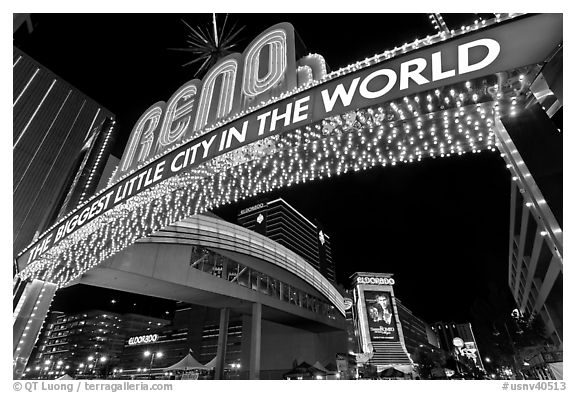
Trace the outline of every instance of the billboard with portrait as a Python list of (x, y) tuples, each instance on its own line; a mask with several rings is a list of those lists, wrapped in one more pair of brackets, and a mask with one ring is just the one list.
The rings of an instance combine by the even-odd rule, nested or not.
[(388, 342), (399, 341), (396, 320), (390, 292), (378, 291), (364, 291), (365, 302), (370, 338), (372, 342), (379, 341), (384, 341)]

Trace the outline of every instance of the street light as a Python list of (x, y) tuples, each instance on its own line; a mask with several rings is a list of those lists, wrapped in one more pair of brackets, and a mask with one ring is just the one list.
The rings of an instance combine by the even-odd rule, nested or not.
[(233, 373), (234, 371), (234, 377), (237, 378), (238, 376), (239, 371), (241, 367), (241, 364), (239, 363), (233, 363), (229, 365), (231, 366)]
[[(95, 374), (96, 372), (98, 362), (103, 363), (107, 361), (107, 357), (106, 356), (96, 357), (92, 355), (91, 355), (87, 357), (87, 358), (88, 362), (86, 363), (86, 367), (85, 365), (84, 370), (85, 372), (87, 367), (92, 370), (92, 374)], [(93, 361), (95, 362), (93, 364), (89, 364), (87, 363)], [(80, 363), (80, 368), (84, 365)]]
[(98, 362), (103, 363), (105, 363), (107, 361), (107, 357), (105, 356), (101, 356), (100, 358), (96, 358), (96, 360), (94, 362), (94, 367), (92, 371), (93, 374), (97, 373), (96, 372), (96, 367), (98, 363)]
[(485, 357), (485, 361), (488, 363), (492, 362), (490, 361), (492, 360), (488, 357)]
[[(155, 358), (162, 358), (163, 354), (163, 353), (159, 351), (157, 352), (152, 352), (148, 350), (147, 349), (144, 353), (144, 357), (148, 357), (149, 356), (151, 357), (150, 361), (149, 370), (149, 376), (151, 380), (151, 378), (153, 362)], [(144, 371), (146, 370), (145, 368)]]

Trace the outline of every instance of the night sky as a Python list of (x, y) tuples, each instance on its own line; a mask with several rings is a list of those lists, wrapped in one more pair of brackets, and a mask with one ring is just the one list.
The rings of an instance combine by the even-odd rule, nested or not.
[[(390, 272), (396, 275), (395, 295), (415, 314), (430, 323), (438, 320), (462, 322), (471, 320), (470, 309), (477, 297), (485, 297), (490, 285), (508, 296), (507, 284), (509, 205), (509, 175), (498, 153), (485, 153), (437, 159), (343, 175), (335, 178), (295, 186), (215, 211), (222, 217), (234, 223), (239, 211), (266, 197), (282, 197), (309, 218), (318, 220), (331, 237), (338, 282), (345, 285), (354, 271)], [(194, 77), (195, 68), (181, 66), (192, 59), (189, 54), (167, 49), (186, 47), (186, 28), (181, 19), (193, 26), (211, 24), (212, 15), (167, 14), (113, 15), (102, 14), (68, 15), (33, 15), (34, 30), (31, 35), (19, 30), (14, 36), (14, 45), (116, 114), (119, 128), (115, 154), (120, 156), (135, 121), (153, 103), (168, 99), (177, 88)], [(291, 22), (309, 53), (321, 53), (333, 70), (416, 39), (435, 34), (426, 14), (316, 14), (235, 14), (229, 16), (228, 22), (244, 26), (237, 49), (240, 53), (250, 41), (269, 26), (279, 22)], [(64, 309), (88, 290), (70, 288), (58, 295), (52, 309)], [(450, 29), (473, 22), (479, 14), (443, 14)], [(113, 294), (105, 293), (102, 306), (108, 306)], [(126, 304), (133, 304), (127, 297)]]

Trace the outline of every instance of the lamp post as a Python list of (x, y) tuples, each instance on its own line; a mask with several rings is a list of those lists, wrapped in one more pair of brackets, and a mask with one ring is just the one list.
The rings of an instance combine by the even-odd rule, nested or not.
[(163, 353), (159, 351), (157, 352), (153, 352), (146, 350), (144, 353), (144, 357), (146, 357), (150, 356), (149, 373), (149, 379), (151, 379), (152, 374), (152, 370), (153, 362), (155, 358), (161, 358), (163, 355)]
[[(107, 361), (107, 357), (105, 356), (103, 356), (98, 359), (102, 365), (104, 363)], [(108, 374), (105, 374), (104, 377), (104, 379), (106, 379), (106, 375)]]
[[(107, 362), (107, 358), (106, 356), (96, 357), (92, 355), (91, 355), (87, 357), (88, 362), (86, 363), (86, 365), (85, 369), (87, 367), (91, 369), (91, 374), (95, 374), (97, 368), (98, 362), (103, 363)], [(90, 362), (94, 360), (94, 363), (89, 365), (88, 364), (89, 361)]]
[[(51, 360), (48, 359), (44, 361), (44, 366), (42, 370), (43, 371), (42, 375), (48, 379), (47, 375), (50, 368), (51, 362), (52, 364)], [(42, 377), (41, 379), (43, 379)]]
[(84, 373), (86, 376), (87, 372), (87, 368), (93, 368), (93, 365), (89, 365), (88, 363), (94, 360), (94, 356), (91, 355), (87, 357), (87, 362), (84, 368)]
[(229, 366), (231, 366), (233, 372), (234, 378), (234, 379), (238, 379), (239, 371), (241, 367), (241, 364), (239, 363), (233, 363)]

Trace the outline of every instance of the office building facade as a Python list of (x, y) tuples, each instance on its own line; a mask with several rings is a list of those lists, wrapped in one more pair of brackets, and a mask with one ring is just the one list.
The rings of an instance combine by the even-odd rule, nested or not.
[(330, 238), (319, 224), (315, 224), (281, 198), (258, 204), (242, 210), (238, 216), (238, 223), (242, 226), (268, 237), (298, 254), (329, 280), (333, 283), (335, 282), (335, 269), (332, 257)]

